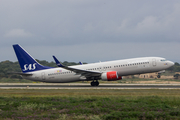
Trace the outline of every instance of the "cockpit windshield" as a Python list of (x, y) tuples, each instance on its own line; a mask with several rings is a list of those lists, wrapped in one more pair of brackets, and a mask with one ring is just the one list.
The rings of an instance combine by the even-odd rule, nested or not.
[(161, 59), (161, 61), (168, 61), (165, 59)]

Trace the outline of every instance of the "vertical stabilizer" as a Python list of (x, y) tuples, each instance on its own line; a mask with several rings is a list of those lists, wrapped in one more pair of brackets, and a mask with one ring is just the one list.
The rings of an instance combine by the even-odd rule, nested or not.
[(13, 45), (13, 47), (17, 57), (19, 63), (22, 71), (23, 73), (37, 71), (39, 70), (50, 69), (50, 67), (47, 67), (40, 64), (27, 52), (25, 52), (27, 51), (23, 49), (20, 45), (16, 44), (17, 45)]

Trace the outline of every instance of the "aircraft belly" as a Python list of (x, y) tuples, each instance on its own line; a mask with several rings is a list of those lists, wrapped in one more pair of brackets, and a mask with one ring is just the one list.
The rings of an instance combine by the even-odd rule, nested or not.
[(59, 75), (61, 76), (48, 77), (50, 78), (45, 81), (48, 82), (60, 82), (58, 83), (72, 82), (79, 81), (80, 80), (80, 76), (78, 75), (74, 76), (76, 75), (69, 75), (67, 76), (63, 75)]
[(118, 75), (121, 76), (131, 75), (143, 73), (153, 72), (155, 70), (152, 69), (148, 66), (139, 66), (137, 67), (133, 67), (126, 69), (122, 69), (118, 70)]

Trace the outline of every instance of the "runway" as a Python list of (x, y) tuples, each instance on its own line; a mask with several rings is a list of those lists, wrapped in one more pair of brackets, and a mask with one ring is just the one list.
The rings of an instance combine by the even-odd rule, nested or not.
[(64, 83), (52, 83), (54, 84), (48, 83), (1, 83), (0, 85), (0, 89), (180, 89), (180, 84), (101, 84), (98, 86), (90, 86), (90, 84), (88, 83)]

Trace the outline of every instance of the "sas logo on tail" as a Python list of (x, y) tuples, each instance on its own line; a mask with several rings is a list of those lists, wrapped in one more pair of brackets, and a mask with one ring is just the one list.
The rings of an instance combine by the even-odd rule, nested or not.
[(35, 70), (36, 68), (36, 63), (32, 64), (25, 64), (24, 67), (23, 71), (31, 70)]

